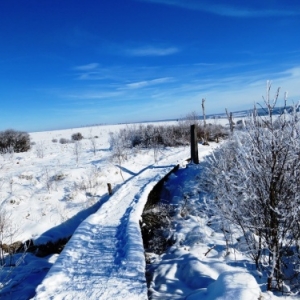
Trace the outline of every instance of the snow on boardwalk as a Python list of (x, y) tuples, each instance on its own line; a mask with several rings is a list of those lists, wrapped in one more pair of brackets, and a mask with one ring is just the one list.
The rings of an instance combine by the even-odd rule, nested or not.
[(157, 165), (149, 167), (130, 179), (116, 191), (106, 203), (95, 213), (82, 222), (42, 283), (38, 286), (35, 299), (111, 299), (121, 299), (140, 300), (147, 299), (147, 288), (145, 278), (145, 262), (143, 246), (139, 225), (139, 220), (148, 196), (154, 185), (178, 163), (178, 159), (186, 158), (188, 154), (184, 151), (178, 156), (172, 156), (162, 161)]

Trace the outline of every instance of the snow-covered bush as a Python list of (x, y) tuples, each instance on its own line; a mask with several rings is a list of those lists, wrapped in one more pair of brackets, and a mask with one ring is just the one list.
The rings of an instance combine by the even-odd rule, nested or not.
[(99, 179), (101, 176), (101, 169), (96, 167), (95, 165), (88, 170), (87, 171), (81, 179), (80, 181), (76, 182), (74, 182), (74, 189), (77, 190), (85, 191), (85, 193), (91, 195), (99, 185)]
[(83, 135), (79, 132), (77, 133), (72, 134), (71, 138), (73, 142), (74, 141), (79, 141), (83, 139)]
[(0, 152), (2, 153), (11, 152), (12, 151), (17, 153), (21, 152), (25, 152), (29, 150), (31, 145), (30, 141), (30, 137), (28, 133), (11, 129), (9, 129), (4, 131), (0, 132)]
[[(156, 126), (152, 125), (143, 126), (143, 125), (124, 128), (117, 133), (111, 134), (110, 144), (112, 150), (117, 145), (121, 145), (125, 148), (133, 148), (137, 147), (149, 149), (156, 149), (160, 147), (173, 147), (189, 145), (190, 141), (190, 121), (184, 120), (175, 125), (160, 125)], [(226, 138), (228, 134), (227, 130), (220, 125), (212, 124), (207, 124), (206, 133), (208, 137), (208, 141), (218, 141), (222, 138)], [(198, 139), (199, 141), (203, 140), (204, 135), (204, 131), (199, 122), (195, 122), (199, 125), (196, 126)]]
[(62, 144), (66, 144), (71, 142), (67, 139), (65, 138), (60, 138), (59, 143)]
[(53, 175), (51, 179), (54, 181), (60, 181), (66, 178), (67, 175), (61, 172), (58, 173), (54, 175)]
[(209, 207), (218, 215), (223, 222), (236, 225), (240, 228), (248, 247), (248, 252), (254, 260), (258, 269), (267, 272), (267, 286), (268, 290), (275, 288), (281, 289), (287, 282), (292, 288), (299, 289), (300, 285), (299, 269), (300, 259), (299, 251), (300, 239), (300, 158), (300, 126), (295, 108), (291, 113), (285, 112), (277, 117), (272, 114), (278, 97), (278, 91), (273, 101), (269, 98), (270, 86), (268, 86), (268, 93), (265, 102), (265, 108), (268, 113), (267, 117), (258, 117), (255, 108), (252, 116), (246, 123), (245, 130), (234, 133), (230, 140), (225, 143), (207, 161), (207, 166), (201, 179), (203, 188), (207, 193)]

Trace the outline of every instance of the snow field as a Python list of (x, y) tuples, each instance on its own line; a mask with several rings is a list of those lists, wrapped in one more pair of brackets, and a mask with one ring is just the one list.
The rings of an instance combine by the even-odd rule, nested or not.
[[(18, 255), (14, 258), (17, 265), (13, 268), (0, 268), (0, 285), (4, 284), (0, 290), (0, 298), (17, 300), (42, 299), (147, 299), (144, 253), (139, 226), (139, 222), (148, 194), (157, 181), (174, 166), (190, 155), (189, 148), (164, 149), (159, 153), (157, 165), (154, 161), (153, 152), (140, 150), (131, 153), (121, 167), (111, 160), (108, 139), (110, 132), (117, 131), (125, 125), (115, 125), (36, 133), (30, 135), (35, 144), (29, 152), (0, 157), (0, 208), (5, 208), (10, 218), (14, 234), (8, 237), (7, 242), (21, 240), (33, 239), (35, 243), (41, 243), (72, 235), (73, 237), (60, 255), (55, 254), (44, 258), (38, 258), (29, 252), (25, 257)], [(166, 185), (172, 196), (172, 200), (182, 211), (179, 217), (172, 221), (172, 231), (175, 244), (162, 256), (153, 256), (151, 265), (152, 279), (150, 286), (151, 299), (202, 299), (206, 300), (217, 299), (297, 299), (297, 296), (276, 296), (272, 293), (264, 292), (264, 287), (258, 273), (253, 269), (251, 260), (238, 251), (225, 251), (224, 235), (213, 224), (207, 227), (207, 216), (201, 214), (198, 182), (199, 166), (190, 165), (171, 175)], [(80, 142), (81, 148), (77, 163), (73, 144), (52, 143), (52, 139), (69, 138), (75, 132), (81, 132), (85, 138)], [(204, 147), (199, 145), (199, 160), (212, 151), (215, 146)], [(90, 141), (91, 136), (98, 136), (95, 156)], [(112, 184), (114, 193), (110, 198), (107, 194), (107, 182)], [(182, 199), (188, 199), (189, 207), (183, 208)], [(43, 157), (39, 156), (42, 147)], [(124, 181), (119, 171), (122, 170)]]

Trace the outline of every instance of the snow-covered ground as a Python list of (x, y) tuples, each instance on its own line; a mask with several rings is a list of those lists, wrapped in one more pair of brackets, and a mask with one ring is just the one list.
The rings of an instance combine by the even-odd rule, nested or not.
[[(0, 267), (0, 299), (147, 299), (147, 287), (145, 277), (145, 261), (139, 225), (139, 221), (148, 195), (154, 184), (176, 165), (181, 163), (182, 167), (176, 174), (172, 175), (167, 186), (176, 202), (184, 194), (188, 195), (195, 208), (183, 217), (175, 220), (172, 226), (176, 242), (165, 255), (153, 257), (153, 278), (150, 288), (152, 299), (258, 299), (262, 286), (259, 278), (251, 268), (251, 262), (239, 253), (225, 255), (223, 234), (206, 225), (206, 217), (195, 213), (198, 208), (199, 194), (197, 183), (198, 166), (184, 167), (183, 163), (189, 156), (189, 147), (162, 149), (159, 153), (158, 161), (155, 163), (153, 151), (145, 150), (132, 151), (121, 166), (112, 160), (108, 141), (110, 132), (116, 132), (125, 125), (114, 125), (46, 132), (30, 133), (31, 139), (35, 144), (29, 152), (0, 156), (0, 208), (10, 220), (4, 241), (8, 243), (32, 239), (36, 245), (73, 235), (62, 253), (41, 258), (29, 253), (24, 256), (18, 253), (14, 258), (15, 267)], [(72, 134), (80, 131), (84, 137), (76, 151), (75, 144), (61, 144), (52, 140), (63, 138), (70, 139)], [(199, 146), (200, 159), (211, 152), (214, 146)], [(273, 294), (264, 292), (261, 299), (277, 299)], [(112, 183), (113, 195), (109, 196), (107, 192), (107, 183)]]
[(166, 230), (171, 237), (173, 245), (162, 255), (149, 254), (151, 263), (146, 270), (150, 277), (149, 299), (180, 300), (186, 299), (190, 300), (237, 299), (298, 299), (297, 296), (276, 295), (266, 291), (266, 277), (256, 271), (253, 261), (239, 250), (244, 246), (241, 232), (237, 230), (229, 239), (238, 245), (235, 249), (226, 247), (224, 235), (218, 224), (214, 223), (214, 217), (207, 215), (201, 191), (199, 176), (203, 167), (201, 163), (197, 165), (189, 165), (172, 174), (165, 185), (162, 197), (164, 202), (175, 208), (175, 215), (172, 209), (170, 227)]

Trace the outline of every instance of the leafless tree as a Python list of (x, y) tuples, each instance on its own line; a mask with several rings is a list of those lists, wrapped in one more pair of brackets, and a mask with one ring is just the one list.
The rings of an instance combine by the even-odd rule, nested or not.
[(97, 141), (95, 137), (96, 136), (91, 136), (90, 139), (90, 141), (92, 149), (94, 155), (96, 155), (97, 145)]
[(79, 140), (75, 140), (74, 145), (73, 152), (75, 156), (77, 165), (78, 165), (80, 157), (82, 153), (82, 146), (80, 141)]
[(49, 193), (51, 193), (52, 188), (53, 184), (53, 182), (51, 178), (50, 172), (48, 167), (44, 167), (44, 174), (46, 187)]

